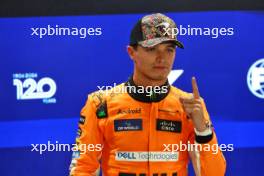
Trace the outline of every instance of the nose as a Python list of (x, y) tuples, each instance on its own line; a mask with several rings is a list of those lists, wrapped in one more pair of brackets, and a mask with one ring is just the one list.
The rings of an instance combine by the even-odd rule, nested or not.
[(156, 55), (156, 59), (158, 63), (163, 63), (165, 60), (165, 56), (166, 58), (165, 53), (166, 52), (159, 50), (157, 50)]

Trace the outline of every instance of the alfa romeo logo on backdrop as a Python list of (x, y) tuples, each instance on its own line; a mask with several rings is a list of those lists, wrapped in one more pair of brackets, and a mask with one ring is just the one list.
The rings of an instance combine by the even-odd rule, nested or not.
[(258, 60), (254, 63), (252, 65), (249, 69), (247, 76), (247, 82), (249, 89), (256, 97), (264, 99), (264, 58)]

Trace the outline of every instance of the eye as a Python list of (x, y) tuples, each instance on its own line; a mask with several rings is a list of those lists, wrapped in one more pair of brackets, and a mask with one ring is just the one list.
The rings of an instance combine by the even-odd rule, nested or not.
[(167, 51), (171, 53), (175, 51), (175, 49), (170, 47), (171, 48), (167, 48)]

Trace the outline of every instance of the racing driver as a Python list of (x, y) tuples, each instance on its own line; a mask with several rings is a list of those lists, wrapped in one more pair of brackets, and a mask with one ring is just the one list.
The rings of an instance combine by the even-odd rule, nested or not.
[[(177, 40), (177, 36), (172, 32), (176, 27), (175, 21), (162, 14), (158, 13), (144, 16), (135, 25), (130, 34), (130, 42), (127, 48), (128, 54), (134, 63), (134, 72), (127, 82), (118, 85), (110, 90), (99, 91), (89, 94), (86, 104), (81, 111), (77, 140), (77, 151), (74, 152), (70, 168), (70, 176), (87, 176), (98, 175), (100, 168), (103, 175), (108, 176), (188, 176), (188, 162), (191, 160), (196, 176), (224, 176), (226, 167), (226, 163), (223, 154), (218, 147), (216, 152), (211, 150), (214, 146), (218, 146), (216, 135), (214, 130), (203, 99), (200, 97), (196, 80), (194, 76), (190, 82), (192, 85), (192, 93), (185, 92), (169, 84), (167, 78), (172, 68), (176, 52), (176, 48), (183, 48), (183, 44)], [(95, 146), (82, 151), (82, 145), (90, 145)], [(187, 148), (181, 146), (189, 144)]]

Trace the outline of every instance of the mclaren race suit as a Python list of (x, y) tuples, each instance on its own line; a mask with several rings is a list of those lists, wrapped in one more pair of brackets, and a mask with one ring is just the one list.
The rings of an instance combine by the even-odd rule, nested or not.
[[(182, 91), (166, 83), (165, 86), (167, 91), (155, 94), (150, 96), (145, 93), (136, 91), (138, 87), (131, 92), (122, 92), (123, 88), (131, 86), (136, 86), (131, 77), (128, 82), (118, 85), (111, 90), (103, 91), (98, 91), (89, 95), (86, 103), (81, 112), (81, 118), (79, 124), (78, 135), (76, 141), (79, 146), (89, 146), (89, 148), (79, 147), (79, 151), (74, 152), (70, 169), (70, 176), (87, 176), (96, 175), (101, 165), (103, 176), (188, 176), (188, 161), (191, 159), (197, 176), (224, 176), (226, 165), (224, 157), (221, 151), (217, 147), (217, 151), (208, 150), (209, 147), (217, 146), (217, 141), (215, 131), (211, 135), (203, 136), (199, 136), (195, 135), (193, 123), (185, 114), (179, 100), (180, 97), (187, 97), (193, 95)], [(180, 144), (200, 144), (203, 148), (206, 144), (207, 150), (195, 150), (191, 152), (186, 149), (180, 151)], [(207, 119), (210, 119), (204, 105), (203, 109)]]

